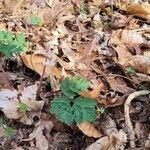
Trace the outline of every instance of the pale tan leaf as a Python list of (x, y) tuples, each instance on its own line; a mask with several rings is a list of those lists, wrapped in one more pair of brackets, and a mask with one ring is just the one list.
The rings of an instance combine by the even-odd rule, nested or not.
[(93, 4), (97, 6), (100, 5), (101, 5), (105, 2), (102, 0), (93, 0)]
[(100, 92), (103, 88), (104, 86), (102, 82), (101, 84), (96, 87), (91, 91), (86, 91), (80, 92), (80, 95), (84, 97), (87, 97), (95, 99), (99, 97), (100, 96)]
[[(0, 93), (0, 98), (1, 96), (0, 102), (0, 106), (2, 109), (7, 118), (12, 119), (17, 119), (21, 121), (22, 123), (31, 125), (33, 123), (33, 119), (36, 115), (39, 119), (40, 118), (42, 107), (43, 109), (44, 101), (36, 101), (36, 94), (38, 87), (36, 84), (22, 89), (24, 90), (20, 93), (19, 91), (13, 90), (3, 89)], [(27, 112), (25, 113), (19, 111), (19, 106), (20, 102), (25, 103), (29, 108)], [(19, 100), (18, 98), (19, 96)]]
[(148, 56), (137, 55), (133, 56), (129, 62), (128, 63), (128, 64), (138, 71), (146, 74), (150, 74), (150, 57)]
[(127, 141), (127, 135), (121, 130), (117, 133), (112, 133), (109, 135), (101, 138), (94, 143), (87, 147), (86, 150), (124, 150), (125, 145)]
[(144, 2), (140, 4), (130, 4), (125, 1), (121, 0), (117, 0), (116, 2), (115, 0), (116, 5), (122, 10), (126, 11), (132, 15), (140, 17), (146, 19), (150, 20), (150, 4), (148, 2)]
[(150, 36), (150, 29), (133, 30), (125, 30), (127, 29), (123, 30), (121, 34), (121, 38), (122, 42), (130, 48), (137, 47), (143, 44), (143, 45), (147, 46), (146, 45), (148, 46), (150, 43), (143, 35), (147, 32), (148, 35), (148, 31)]
[(30, 134), (28, 139), (24, 139), (21, 141), (33, 141), (35, 138), (35, 147), (39, 149), (40, 150), (48, 150), (49, 146), (49, 144), (48, 139), (44, 136), (43, 132), (45, 131), (49, 133), (50, 133), (51, 129), (52, 131), (53, 125), (52, 121), (41, 121), (40, 123), (36, 125), (32, 133)]
[(118, 57), (118, 59), (115, 59), (115, 61), (122, 65), (126, 64), (126, 63), (132, 56), (132, 55), (124, 44), (122, 40), (121, 42), (121, 36), (122, 30), (116, 30), (115, 32), (114, 30), (110, 38), (109, 42), (109, 46), (113, 48), (117, 53)]
[(102, 134), (91, 124), (87, 122), (83, 122), (85, 123), (77, 124), (77, 125), (80, 130), (86, 135), (89, 137), (91, 137), (98, 138), (102, 136)]
[(44, 78), (48, 77), (53, 71), (54, 75), (56, 75), (56, 77), (60, 78), (61, 73), (58, 69), (54, 67), (55, 63), (55, 60), (50, 60), (42, 56), (36, 55), (22, 55), (21, 57), (25, 65), (29, 68), (40, 74), (42, 76), (43, 71), (45, 68), (44, 74)]

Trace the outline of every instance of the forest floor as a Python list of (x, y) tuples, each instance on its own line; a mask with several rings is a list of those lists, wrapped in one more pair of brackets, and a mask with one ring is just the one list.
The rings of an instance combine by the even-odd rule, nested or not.
[[(103, 150), (146, 150), (150, 150), (150, 46), (150, 0), (66, 0), (0, 0), (0, 150)], [(71, 101), (69, 104), (63, 99), (55, 113), (52, 109), (55, 99), (68, 89), (75, 92), (81, 98), (88, 101), (76, 107), (78, 111), (74, 112), (73, 107), (75, 102)], [(83, 80), (75, 84), (76, 87), (71, 88), (74, 77)], [(61, 88), (62, 83), (67, 79), (70, 83)], [(80, 113), (73, 122), (72, 113)], [(72, 100), (72, 96), (68, 97)], [(66, 113), (71, 112), (71, 115)], [(81, 119), (79, 122), (78, 117)]]

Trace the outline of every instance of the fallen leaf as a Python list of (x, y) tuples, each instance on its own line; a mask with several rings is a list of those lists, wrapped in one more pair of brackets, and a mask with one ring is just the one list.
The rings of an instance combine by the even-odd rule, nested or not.
[(100, 97), (100, 92), (103, 88), (104, 86), (102, 82), (101, 84), (96, 87), (91, 91), (86, 91), (80, 92), (80, 95), (84, 97), (87, 97), (95, 99), (99, 97)]
[(48, 77), (50, 74), (54, 74), (57, 78), (60, 78), (61, 76), (61, 71), (54, 66), (56, 62), (55, 61), (55, 56), (54, 56), (51, 61), (50, 59), (43, 57), (45, 56), (33, 55), (22, 55), (21, 57), (25, 65), (29, 68), (40, 74), (42, 76), (44, 68), (45, 68), (44, 74), (44, 78)]
[(48, 133), (50, 133), (53, 127), (53, 125), (52, 121), (44, 121), (46, 120), (42, 121), (36, 125), (32, 133), (31, 132), (28, 139), (24, 139), (21, 141), (33, 141), (35, 138), (35, 147), (39, 149), (40, 150), (48, 150), (49, 146), (49, 143), (47, 138), (45, 137), (43, 132), (46, 131)]
[(0, 137), (1, 139), (4, 135), (5, 137), (5, 133), (4, 128), (1, 128), (0, 126)]
[(117, 60), (115, 57), (114, 59), (116, 62), (122, 65), (126, 64), (126, 63), (132, 56), (132, 55), (121, 39), (121, 35), (122, 31), (121, 29), (119, 30), (113, 31), (112, 35), (111, 36), (108, 45), (109, 43), (109, 46), (113, 48), (117, 53), (117, 58), (118, 56)]
[(127, 135), (123, 132), (125, 131), (121, 130), (117, 133), (112, 133), (109, 135), (101, 138), (94, 143), (87, 147), (86, 150), (124, 150), (125, 145), (127, 142)]
[[(36, 116), (40, 118), (42, 107), (43, 109), (44, 101), (37, 101), (35, 100), (36, 96), (36, 93), (38, 88), (37, 84), (36, 84), (23, 88), (23, 90), (21, 94), (19, 91), (13, 90), (3, 89), (0, 93), (0, 107), (6, 116), (7, 118), (12, 119), (19, 119), (22, 123), (31, 125), (33, 122), (33, 118)], [(20, 112), (19, 110), (19, 106), (20, 102), (25, 103), (29, 108), (29, 110), (25, 113)]]
[(145, 47), (149, 45), (150, 45), (149, 39), (148, 41), (144, 36), (143, 37), (144, 33), (148, 33), (148, 31), (150, 36), (150, 31), (149, 29), (145, 29), (137, 30), (139, 29), (135, 30), (137, 29), (133, 30), (126, 30), (126, 29), (122, 31), (121, 36), (121, 41), (130, 48), (139, 47), (142, 45), (146, 46)]
[(149, 56), (135, 55), (136, 56), (132, 56), (130, 61), (128, 61), (128, 64), (134, 68), (136, 70), (142, 73), (149, 74), (150, 74), (150, 57)]
[(128, 94), (134, 92), (135, 90), (133, 88), (129, 87), (128, 86), (125, 81), (121, 78), (119, 77), (114, 77), (113, 75), (111, 76), (106, 76), (106, 79), (110, 86), (113, 90), (124, 94)]
[(26, 1), (24, 0), (4, 0), (4, 5), (7, 11), (13, 11), (14, 12), (21, 7), (21, 5)]
[(116, 3), (116, 7), (117, 5), (120, 9), (125, 11), (131, 14), (132, 15), (140, 17), (145, 19), (150, 20), (150, 4), (148, 2), (144, 2), (140, 4), (134, 4), (126, 3), (128, 2), (121, 0), (119, 0), (114, 3)]
[(83, 122), (85, 123), (77, 124), (77, 125), (80, 130), (86, 135), (89, 137), (91, 137), (98, 138), (102, 136), (102, 134), (91, 124), (87, 122)]
[(103, 0), (93, 0), (93, 4), (97, 6), (100, 5), (104, 4), (103, 3)]

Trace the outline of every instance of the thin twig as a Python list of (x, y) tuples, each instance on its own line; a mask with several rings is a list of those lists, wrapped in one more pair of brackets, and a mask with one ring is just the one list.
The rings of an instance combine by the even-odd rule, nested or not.
[[(41, 89), (42, 85), (42, 83), (44, 76), (46, 68), (46, 64), (44, 64), (42, 75), (40, 79), (40, 81), (37, 91), (36, 98), (38, 99), (40, 96)], [(47, 57), (45, 60), (46, 63), (47, 59)]]
[(132, 123), (130, 118), (129, 109), (131, 101), (135, 98), (139, 96), (145, 95), (150, 93), (150, 91), (148, 90), (143, 90), (141, 91), (135, 92), (129, 95), (126, 101), (124, 106), (125, 120), (129, 136), (130, 144), (131, 148), (135, 148), (136, 147), (135, 142), (135, 134)]

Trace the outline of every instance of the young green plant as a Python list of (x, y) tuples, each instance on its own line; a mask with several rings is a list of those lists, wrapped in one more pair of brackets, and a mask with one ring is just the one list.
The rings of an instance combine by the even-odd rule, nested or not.
[(62, 95), (58, 97), (54, 98), (54, 99), (51, 104), (50, 111), (53, 115), (54, 114), (57, 119), (69, 125), (75, 122), (78, 124), (82, 123), (83, 122), (93, 122), (96, 118), (96, 112), (95, 108), (96, 106), (96, 102), (94, 99), (82, 97), (79, 94), (79, 93), (88, 89), (90, 84), (89, 83), (88, 81), (83, 78), (80, 78), (76, 76), (75, 75), (72, 79), (66, 78), (63, 81), (60, 88), (62, 92)]
[(25, 38), (25, 35), (23, 33), (19, 33), (15, 35), (12, 33), (8, 31), (0, 31), (0, 53), (1, 53), (7, 58), (11, 58), (13, 56), (17, 54), (19, 54), (26, 51), (28, 48), (28, 43)]
[(10, 139), (13, 135), (14, 132), (12, 128), (6, 125), (5, 121), (1, 116), (0, 118), (0, 128), (3, 128), (4, 130), (5, 136)]

